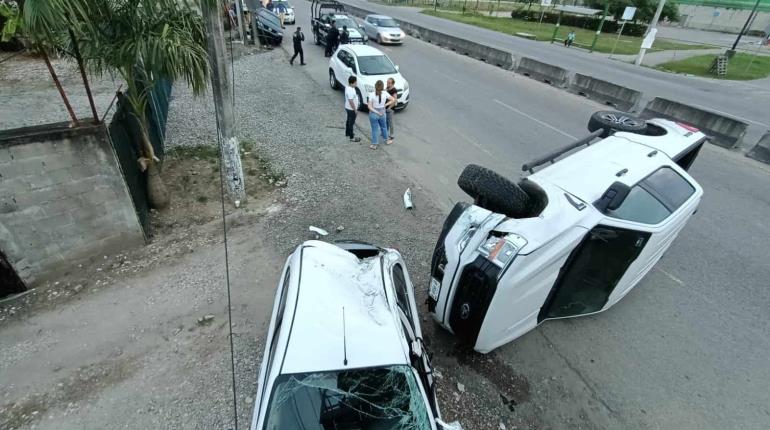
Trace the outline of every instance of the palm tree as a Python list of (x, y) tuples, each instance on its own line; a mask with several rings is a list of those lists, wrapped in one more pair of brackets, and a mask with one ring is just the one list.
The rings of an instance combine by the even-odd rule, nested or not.
[(169, 201), (159, 177), (156, 164), (159, 160), (156, 156), (149, 137), (147, 114), (149, 94), (158, 80), (185, 81), (196, 95), (205, 90), (209, 71), (209, 66), (204, 29), (202, 18), (188, 0), (26, 0), (24, 4), (24, 26), (33, 42), (58, 49), (64, 52), (71, 52), (69, 44), (76, 41), (87, 67), (97, 75), (107, 73), (120, 75), (126, 83), (127, 89), (125, 97), (141, 129), (140, 156), (138, 161), (142, 170), (148, 173), (148, 196), (152, 207), (163, 208)]

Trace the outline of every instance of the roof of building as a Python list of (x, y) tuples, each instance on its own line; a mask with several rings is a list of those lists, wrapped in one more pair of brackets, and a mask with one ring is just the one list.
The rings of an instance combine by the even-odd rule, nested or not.
[(371, 367), (409, 363), (407, 345), (394, 307), (388, 303), (382, 277), (381, 258), (374, 257), (361, 260), (351, 253), (331, 244), (317, 241), (305, 242), (303, 249), (296, 308), (291, 326), (282, 373), (294, 373), (337, 370), (347, 368)]

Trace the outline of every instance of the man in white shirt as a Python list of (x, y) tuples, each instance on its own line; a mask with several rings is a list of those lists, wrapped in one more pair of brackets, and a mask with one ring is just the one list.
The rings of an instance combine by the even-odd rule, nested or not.
[(346, 121), (345, 134), (351, 142), (360, 142), (360, 138), (354, 136), (354, 129), (359, 101), (356, 91), (357, 79), (354, 75), (348, 78), (348, 86), (345, 87), (345, 99)]

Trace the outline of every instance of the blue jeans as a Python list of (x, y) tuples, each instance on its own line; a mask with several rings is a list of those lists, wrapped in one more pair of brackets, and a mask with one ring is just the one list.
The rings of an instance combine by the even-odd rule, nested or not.
[(386, 122), (386, 115), (381, 116), (373, 112), (369, 112), (369, 116), (371, 128), (371, 141), (373, 145), (378, 145), (378, 134), (381, 134), (382, 138), (386, 141), (388, 140), (388, 128)]

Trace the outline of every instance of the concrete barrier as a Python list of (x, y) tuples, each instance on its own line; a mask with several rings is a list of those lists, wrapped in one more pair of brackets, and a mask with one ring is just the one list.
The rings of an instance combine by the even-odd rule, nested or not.
[(657, 97), (648, 103), (641, 115), (644, 118), (660, 117), (684, 122), (697, 126), (706, 134), (710, 136), (711, 143), (727, 148), (734, 148), (739, 146), (746, 132), (748, 124), (744, 122), (722, 115), (662, 98)]
[(569, 82), (568, 73), (566, 69), (545, 63), (526, 57), (522, 57), (515, 72), (531, 78), (548, 83), (554, 86), (562, 88), (566, 86)]
[(642, 96), (641, 92), (589, 76), (576, 73), (574, 78), (570, 86), (570, 90), (574, 92), (589, 98), (627, 112), (634, 112), (637, 104)]
[[(404, 31), (412, 37), (440, 46), (502, 68), (508, 70), (512, 70), (515, 63), (513, 55), (509, 52), (450, 35), (404, 21), (400, 20), (396, 20)], [(363, 17), (372, 13), (363, 9), (345, 4), (345, 10), (354, 16)]]
[(747, 154), (747, 156), (754, 159), (765, 163), (770, 164), (770, 130), (761, 137), (759, 141)]

